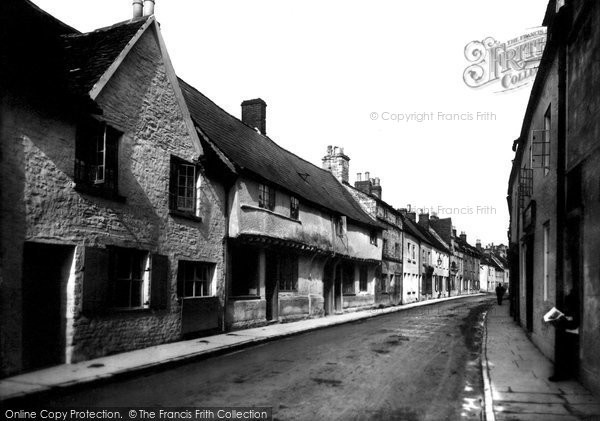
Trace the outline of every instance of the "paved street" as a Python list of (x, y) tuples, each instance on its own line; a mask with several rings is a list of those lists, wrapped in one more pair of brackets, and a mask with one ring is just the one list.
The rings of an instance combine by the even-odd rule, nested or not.
[(186, 364), (174, 369), (75, 392), (40, 403), (61, 406), (124, 406), (137, 405), (160, 406), (273, 406), (275, 419), (401, 419), (405, 420), (480, 419), (482, 391), (479, 357), (481, 328), (479, 324), (481, 314), (491, 302), (489, 297), (471, 297), (405, 311), (303, 334), (198, 362)]

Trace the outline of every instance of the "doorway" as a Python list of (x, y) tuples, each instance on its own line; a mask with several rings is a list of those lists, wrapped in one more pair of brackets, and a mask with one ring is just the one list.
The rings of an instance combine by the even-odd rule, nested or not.
[(525, 279), (526, 283), (525, 288), (526, 320), (526, 330), (533, 333), (533, 299), (534, 295), (533, 288), (534, 287), (533, 276), (534, 240), (533, 235), (529, 235), (525, 241)]
[(63, 308), (66, 302), (66, 286), (74, 254), (74, 247), (70, 246), (44, 244), (36, 243), (25, 243), (23, 254), (23, 276), (22, 280), (23, 292), (23, 328), (22, 332), (23, 360), (23, 370), (30, 370), (65, 363), (66, 329), (66, 309)]
[(274, 320), (278, 320), (279, 316), (279, 311), (278, 294), (279, 296), (278, 285), (279, 273), (278, 254), (271, 252), (266, 252), (266, 259), (265, 282), (266, 308), (266, 319), (269, 321)]

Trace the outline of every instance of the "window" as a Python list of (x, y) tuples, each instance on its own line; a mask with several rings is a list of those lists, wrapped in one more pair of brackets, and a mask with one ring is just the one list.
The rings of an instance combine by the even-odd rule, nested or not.
[(169, 205), (171, 210), (182, 212), (199, 217), (199, 182), (197, 166), (171, 155), (170, 172), (170, 186)]
[(258, 287), (259, 281), (259, 274), (258, 270), (259, 264), (259, 254), (257, 249), (245, 246), (237, 246), (231, 243), (231, 252), (232, 272), (231, 274), (232, 278), (231, 290), (233, 296), (259, 296), (259, 291)]
[(550, 170), (550, 144), (551, 122), (551, 103), (548, 107), (544, 117), (544, 140), (543, 138), (544, 145), (542, 153), (542, 165), (544, 169), (544, 175), (548, 174)]
[(121, 133), (106, 124), (90, 118), (84, 122), (80, 123), (77, 129), (76, 140), (75, 162), (74, 179), (81, 187), (95, 189), (99, 191), (117, 192), (118, 142)]
[(342, 287), (343, 294), (348, 294), (350, 295), (355, 294), (354, 275), (354, 265), (351, 263), (345, 263), (342, 267), (343, 284)]
[(336, 223), (335, 226), (337, 235), (341, 237), (345, 235), (346, 233), (347, 227), (346, 223), (347, 224), (346, 218), (345, 216), (341, 216), (336, 219)]
[(374, 231), (374, 230), (370, 232), (370, 244), (377, 246), (377, 231)]
[(178, 282), (180, 295), (184, 297), (193, 297), (212, 296), (212, 279), (214, 271), (214, 264), (200, 262), (180, 261), (178, 269)]
[(416, 247), (413, 243), (412, 248), (412, 257), (413, 261), (417, 262), (416, 261)]
[(362, 292), (366, 292), (368, 287), (368, 270), (367, 266), (361, 266), (359, 272), (359, 290)]
[(104, 312), (113, 308), (128, 309), (134, 309), (151, 307), (158, 310), (167, 309), (169, 301), (169, 259), (166, 255), (153, 254), (140, 250), (111, 247), (106, 248), (84, 247), (82, 295), (82, 311), (87, 314)]
[(383, 254), (385, 257), (388, 253), (388, 241), (387, 239), (383, 239)]
[(259, 184), (259, 207), (267, 209), (273, 211), (275, 208), (275, 190), (271, 187), (264, 184)]
[(113, 306), (119, 308), (135, 308), (146, 307), (148, 304), (148, 295), (144, 288), (145, 284), (146, 274), (148, 270), (148, 255), (146, 252), (132, 249), (112, 248), (113, 276)]
[(290, 199), (290, 218), (297, 220), (299, 219), (299, 200), (295, 197), (291, 196)]
[(545, 222), (543, 226), (543, 248), (544, 252), (543, 257), (543, 297), (544, 301), (548, 300), (548, 295), (549, 273), (549, 237), (550, 233), (549, 232), (550, 227), (549, 226), (549, 222)]
[(289, 255), (280, 255), (279, 258), (279, 291), (297, 291), (298, 271), (298, 260), (297, 256)]
[(401, 257), (401, 246), (399, 243), (395, 243), (394, 248), (394, 256), (396, 259), (400, 259)]

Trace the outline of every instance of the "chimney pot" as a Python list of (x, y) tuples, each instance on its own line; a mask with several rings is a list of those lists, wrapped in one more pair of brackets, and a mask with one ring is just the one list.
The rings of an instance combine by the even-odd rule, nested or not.
[(266, 109), (267, 105), (265, 101), (259, 98), (255, 98), (257, 99), (246, 100), (241, 103), (242, 111), (242, 121), (249, 126), (253, 128), (257, 128), (261, 134), (266, 135)]
[(343, 148), (336, 146), (327, 146), (327, 155), (322, 158), (322, 168), (329, 170), (341, 183), (349, 183), (349, 162), (350, 158), (343, 153)]
[(144, 0), (144, 4), (143, 11), (144, 16), (149, 16), (154, 15), (154, 12), (155, 0)]
[(137, 18), (142, 17), (143, 13), (143, 0), (133, 0), (132, 4), (133, 6), (133, 19)]
[(368, 181), (370, 180), (370, 172), (365, 172), (365, 180)]
[(362, 181), (362, 175), (361, 173), (357, 173), (357, 181)]

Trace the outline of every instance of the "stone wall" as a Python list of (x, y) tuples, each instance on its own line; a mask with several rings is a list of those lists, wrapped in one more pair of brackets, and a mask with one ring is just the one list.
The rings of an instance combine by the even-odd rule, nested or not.
[(80, 193), (74, 189), (74, 170), (76, 121), (51, 110), (35, 109), (25, 102), (3, 100), (1, 134), (3, 163), (2, 170), (2, 201), (12, 206), (2, 206), (2, 220), (11, 222), (14, 228), (10, 231), (3, 223), (2, 240), (3, 257), (2, 278), (2, 374), (6, 375), (21, 370), (19, 328), (22, 322), (20, 291), (23, 241), (77, 245), (77, 260), (84, 246), (103, 248), (109, 245), (136, 248), (168, 256), (170, 263), (169, 299), (167, 309), (108, 313), (102, 316), (87, 316), (82, 313), (83, 270), (78, 271), (66, 299), (74, 304), (68, 308), (72, 322), (66, 343), (71, 347), (71, 362), (180, 339), (179, 305), (176, 286), (177, 262), (182, 259), (216, 263), (216, 294), (223, 300), (223, 241), (226, 230), (223, 205), (225, 192), (220, 184), (202, 174), (201, 222), (176, 218), (169, 215), (168, 204), (170, 154), (192, 161), (199, 158), (163, 62), (151, 28), (139, 40), (97, 99), (107, 123), (123, 132), (119, 145), (119, 194), (125, 200), (117, 201)]

